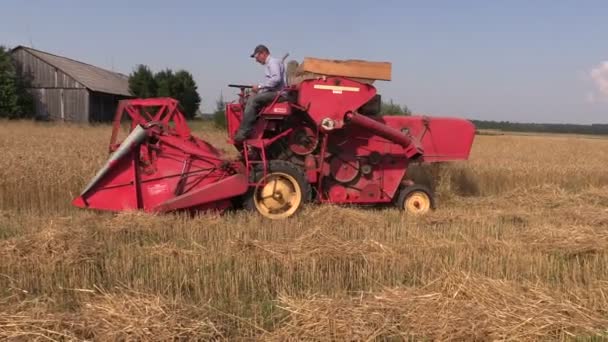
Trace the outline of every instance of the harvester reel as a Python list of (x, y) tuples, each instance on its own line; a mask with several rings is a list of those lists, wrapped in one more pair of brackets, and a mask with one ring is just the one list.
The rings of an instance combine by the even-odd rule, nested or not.
[(311, 200), (312, 189), (301, 170), (291, 163), (279, 160), (273, 160), (269, 162), (265, 176), (262, 166), (256, 167), (253, 171), (253, 180), (256, 184), (246, 195), (244, 201), (244, 208), (251, 210), (255, 210), (264, 217), (271, 219), (284, 219), (292, 216), (298, 212), (303, 206), (303, 205)]

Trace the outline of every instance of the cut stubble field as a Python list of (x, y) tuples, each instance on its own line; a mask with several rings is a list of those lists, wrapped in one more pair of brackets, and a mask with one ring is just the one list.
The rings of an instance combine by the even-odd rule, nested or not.
[[(436, 189), (439, 209), (424, 217), (410, 217), (395, 209), (374, 209), (310, 204), (296, 217), (283, 221), (269, 221), (241, 210), (223, 215), (152, 215), (140, 213), (101, 213), (72, 208), (70, 203), (106, 160), (110, 126), (87, 126), (1, 121), (0, 126), (0, 254), (0, 340), (168, 340), (172, 339), (225, 340), (577, 340), (608, 338), (608, 139), (593, 139), (579, 136), (521, 135), (477, 136), (470, 161), (415, 169), (410, 176)], [(223, 133), (206, 124), (195, 124), (193, 133), (230, 152)]]

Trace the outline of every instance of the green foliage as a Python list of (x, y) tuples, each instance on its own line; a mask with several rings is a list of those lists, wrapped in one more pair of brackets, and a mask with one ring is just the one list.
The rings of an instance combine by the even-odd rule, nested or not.
[(382, 100), (381, 106), (380, 115), (411, 115), (411, 112), (406, 105), (401, 106), (397, 104), (394, 103), (392, 99), (388, 103), (383, 101)]
[(157, 87), (156, 91), (155, 96), (162, 97), (170, 97), (175, 91), (176, 86), (175, 77), (171, 69), (166, 69), (158, 72), (154, 75), (154, 81)]
[(21, 118), (29, 118), (34, 117), (35, 113), (35, 102), (34, 97), (28, 90), (31, 86), (30, 78), (23, 75), (18, 72), (16, 82), (16, 89), (18, 97), (18, 112)]
[(156, 96), (158, 87), (156, 81), (152, 72), (147, 66), (139, 64), (135, 70), (129, 77), (129, 88), (131, 93), (135, 96), (139, 98), (147, 98)]
[(216, 101), (216, 108), (213, 114), (213, 120), (215, 125), (219, 128), (226, 128), (227, 123), (226, 122), (225, 111), (225, 107), (226, 103), (223, 98), (223, 94), (220, 94), (220, 96)]
[(184, 114), (189, 119), (193, 119), (200, 105), (201, 98), (197, 90), (197, 86), (191, 74), (184, 70), (180, 70), (174, 73), (171, 69), (165, 69), (154, 74), (147, 66), (139, 65), (135, 71), (130, 75), (129, 82), (131, 91), (133, 95), (140, 98), (159, 97), (170, 97), (175, 99), (179, 102)]
[(197, 86), (192, 76), (189, 72), (182, 70), (175, 73), (172, 84), (173, 86), (171, 96), (177, 99), (180, 103), (184, 110), (184, 113), (187, 118), (194, 118), (195, 115), (200, 105), (201, 98), (197, 90)]
[(10, 56), (6, 52), (3, 46), (0, 50), (0, 116), (9, 118), (15, 115), (18, 110), (18, 98), (16, 90), (15, 74), (14, 69), (10, 60)]
[(29, 81), (22, 75), (19, 72), (15, 62), (10, 55), (6, 47), (0, 45), (0, 117), (12, 119), (25, 118), (33, 117), (35, 112), (34, 107), (34, 101), (33, 96), (27, 90)]

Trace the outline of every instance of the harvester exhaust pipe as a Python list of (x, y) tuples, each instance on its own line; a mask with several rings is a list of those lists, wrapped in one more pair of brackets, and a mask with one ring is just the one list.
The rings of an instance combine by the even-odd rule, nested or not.
[(366, 128), (374, 133), (398, 144), (404, 147), (406, 156), (410, 159), (414, 159), (423, 155), (423, 150), (419, 143), (398, 130), (388, 126), (380, 122), (358, 113), (354, 112), (350, 112), (346, 114), (345, 118), (347, 122)]

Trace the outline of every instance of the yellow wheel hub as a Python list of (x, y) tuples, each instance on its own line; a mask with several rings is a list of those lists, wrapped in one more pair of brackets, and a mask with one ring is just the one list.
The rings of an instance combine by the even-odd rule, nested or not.
[(420, 191), (416, 191), (409, 194), (404, 203), (404, 209), (409, 213), (419, 215), (426, 214), (430, 210), (431, 206), (431, 200), (428, 195), (424, 192)]
[(257, 187), (254, 196), (254, 203), (257, 210), (264, 216), (271, 219), (278, 219), (287, 218), (297, 211), (302, 202), (302, 191), (296, 179), (290, 175), (283, 173), (276, 172), (267, 174), (266, 178), (260, 181), (261, 185)]

